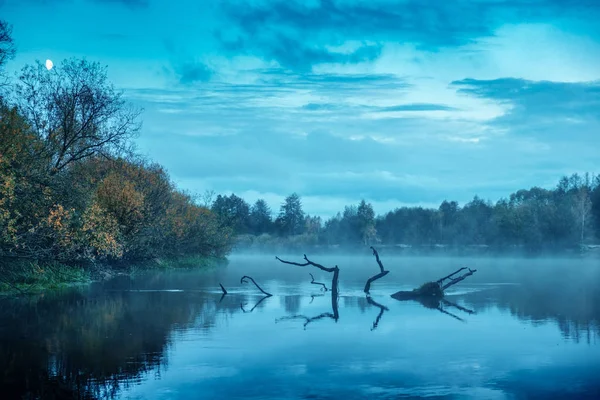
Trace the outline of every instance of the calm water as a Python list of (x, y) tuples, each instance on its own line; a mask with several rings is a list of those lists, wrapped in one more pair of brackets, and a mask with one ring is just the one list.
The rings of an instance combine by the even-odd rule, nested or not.
[[(486, 260), (478, 259), (392, 258), (381, 255), (390, 274), (372, 285), (372, 299), (367, 299), (362, 291), (366, 279), (379, 272), (373, 258), (315, 257), (315, 261), (340, 267), (340, 296), (336, 308), (329, 293), (310, 283), (309, 272), (330, 287), (331, 276), (313, 268), (282, 265), (270, 257), (232, 257), (225, 267), (202, 272), (186, 271), (147, 274), (133, 278), (123, 277), (82, 289), (24, 299), (0, 299), (0, 398), (22, 398), (225, 399), (248, 398), (254, 399), (407, 398), (413, 397), (494, 399), (519, 398), (600, 398), (600, 266), (597, 261), (567, 260)], [(398, 290), (411, 289), (424, 281), (436, 279), (465, 264), (479, 272), (448, 291), (448, 303), (426, 307), (416, 302), (399, 302), (388, 296)], [(250, 275), (274, 296), (264, 299), (253, 285), (239, 283), (242, 275)], [(230, 291), (221, 300), (220, 282)]]

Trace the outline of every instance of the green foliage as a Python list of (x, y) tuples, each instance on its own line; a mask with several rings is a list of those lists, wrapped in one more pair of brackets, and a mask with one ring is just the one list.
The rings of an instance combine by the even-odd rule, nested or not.
[(71, 266), (52, 261), (22, 260), (4, 260), (0, 261), (0, 293), (30, 293), (40, 291), (49, 288), (57, 288), (79, 283), (86, 283), (90, 281), (89, 273), (81, 267), (75, 266)]
[[(41, 65), (25, 67), (12, 97), (15, 107), (0, 98), (0, 258), (4, 288), (12, 285), (19, 291), (19, 285), (50, 286), (57, 282), (79, 278), (68, 265), (102, 262), (113, 264), (164, 257), (170, 259), (193, 256), (222, 257), (230, 251), (233, 242), (232, 228), (210, 209), (198, 205), (190, 195), (177, 190), (162, 167), (124, 151), (139, 126), (137, 115), (107, 81), (105, 70), (98, 65), (81, 60), (69, 60), (50, 73)], [(247, 205), (239, 215), (248, 215)], [(242, 206), (246, 203), (237, 197)]]
[(296, 192), (287, 197), (281, 206), (279, 215), (276, 220), (275, 223), (280, 234), (284, 236), (298, 235), (304, 233), (305, 223), (305, 215), (303, 210), (300, 196)]
[(420, 207), (402, 207), (376, 217), (372, 206), (363, 199), (357, 206), (346, 206), (342, 212), (323, 222), (317, 217), (305, 216), (302, 228), (297, 228), (297, 234), (291, 234), (287, 227), (292, 226), (287, 221), (298, 220), (303, 213), (299, 196), (293, 195), (287, 198), (275, 223), (279, 229), (270, 235), (262, 235), (263, 231), (250, 230), (250, 234), (238, 238), (237, 247), (241, 249), (269, 250), (282, 249), (296, 249), (298, 242), (305, 246), (315, 244), (320, 246), (354, 248), (371, 244), (423, 248), (474, 248), (483, 249), (491, 247), (501, 251), (515, 249), (529, 252), (573, 249), (600, 239), (600, 177), (573, 175), (569, 177), (562, 177), (554, 190), (535, 187), (528, 190), (520, 190), (493, 204), (476, 196), (462, 207), (455, 201), (443, 201), (437, 210)]
[(247, 233), (250, 225), (250, 208), (247, 202), (233, 193), (229, 196), (218, 195), (212, 206), (212, 210), (216, 213), (223, 224), (232, 228), (235, 232), (242, 233)]
[(259, 235), (273, 232), (272, 212), (270, 208), (264, 199), (258, 199), (252, 207), (250, 212), (249, 219), (250, 230), (252, 234)]

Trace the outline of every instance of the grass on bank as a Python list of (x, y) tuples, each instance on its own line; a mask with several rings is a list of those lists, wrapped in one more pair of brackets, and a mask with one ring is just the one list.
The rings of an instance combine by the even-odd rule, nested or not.
[(50, 289), (56, 289), (71, 285), (88, 283), (91, 281), (90, 276), (90, 272), (80, 266), (67, 265), (52, 261), (24, 260), (10, 260), (9, 262), (3, 261), (0, 262), (0, 293), (11, 294), (17, 294), (32, 293)]
[(8, 295), (17, 294), (37, 293), (47, 290), (52, 290), (70, 286), (90, 283), (94, 281), (109, 279), (116, 275), (134, 275), (150, 271), (163, 271), (175, 269), (204, 269), (215, 268), (226, 263), (226, 259), (196, 255), (177, 258), (155, 259), (142, 262), (113, 265), (108, 264), (78, 265), (69, 265), (53, 261), (27, 260), (0, 260), (0, 294)]

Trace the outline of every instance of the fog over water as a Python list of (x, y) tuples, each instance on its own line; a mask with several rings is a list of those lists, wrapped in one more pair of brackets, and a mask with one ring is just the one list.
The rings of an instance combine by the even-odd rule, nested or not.
[[(340, 268), (337, 321), (331, 294), (312, 284), (310, 275), (331, 288), (331, 275), (312, 267), (298, 267), (279, 263), (272, 255), (233, 255), (226, 265), (203, 271), (198, 270), (147, 273), (35, 298), (2, 300), (0, 306), (0, 361), (7, 367), (0, 381), (1, 390), (12, 398), (115, 398), (138, 399), (237, 398), (273, 399), (286, 398), (396, 398), (400, 396), (450, 398), (592, 398), (600, 393), (600, 271), (596, 260), (570, 259), (391, 257), (382, 252), (381, 258), (389, 274), (372, 284), (370, 299), (362, 292), (366, 280), (380, 271), (372, 256), (315, 256), (311, 261)], [(441, 278), (464, 265), (478, 272), (447, 290), (445, 303), (424, 305), (417, 302), (393, 300), (390, 295), (399, 290), (410, 290), (424, 282)], [(272, 297), (266, 297), (253, 285), (239, 282), (243, 275), (250, 275)], [(301, 255), (280, 256), (285, 259), (302, 262)], [(219, 282), (229, 291), (223, 297)]]

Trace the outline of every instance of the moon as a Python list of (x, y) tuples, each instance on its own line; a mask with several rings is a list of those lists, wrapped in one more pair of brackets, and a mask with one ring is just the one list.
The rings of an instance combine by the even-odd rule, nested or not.
[(53, 62), (49, 59), (48, 58), (45, 62), (45, 67), (46, 65), (47, 70), (51, 70), (53, 67)]

